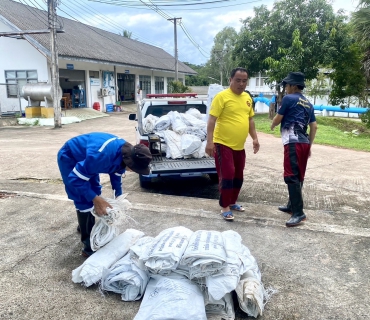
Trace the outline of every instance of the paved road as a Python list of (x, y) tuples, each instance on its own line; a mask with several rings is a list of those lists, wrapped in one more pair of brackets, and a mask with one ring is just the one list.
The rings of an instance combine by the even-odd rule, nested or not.
[[(237, 214), (234, 222), (230, 223), (223, 220), (219, 214), (216, 186), (206, 177), (183, 181), (175, 180), (157, 180), (151, 189), (140, 189), (137, 174), (128, 173), (124, 181), (124, 190), (133, 205), (131, 215), (137, 222), (126, 226), (142, 230), (148, 235), (154, 236), (164, 229), (180, 225), (196, 230), (205, 229), (224, 231), (230, 229), (237, 231), (258, 261), (265, 286), (279, 290), (267, 305), (262, 319), (370, 319), (369, 253), (370, 242), (369, 209), (370, 200), (367, 188), (370, 184), (370, 153), (314, 145), (309, 163), (304, 189), (304, 195), (308, 221), (300, 227), (287, 229), (284, 224), (289, 216), (276, 210), (276, 206), (285, 202), (287, 194), (282, 177), (282, 148), (280, 140), (267, 134), (259, 134), (261, 149), (257, 155), (253, 155), (251, 141), (246, 141), (247, 165), (245, 172), (245, 182), (239, 200), (246, 208), (246, 212)], [(6, 127), (0, 129), (0, 217), (2, 222), (0, 272), (0, 318), (11, 319), (133, 319), (141, 302), (123, 302), (118, 295), (113, 294), (103, 297), (96, 286), (85, 288), (71, 282), (71, 271), (85, 261), (78, 255), (81, 249), (75, 229), (76, 221), (73, 205), (65, 196), (56, 163), (56, 153), (66, 140), (78, 134), (94, 131), (107, 131), (121, 136), (134, 144), (135, 122), (127, 120), (127, 112), (104, 118), (94, 119), (64, 126), (61, 130), (44, 127)], [(103, 182), (105, 195), (110, 195), (108, 180), (104, 175)]]

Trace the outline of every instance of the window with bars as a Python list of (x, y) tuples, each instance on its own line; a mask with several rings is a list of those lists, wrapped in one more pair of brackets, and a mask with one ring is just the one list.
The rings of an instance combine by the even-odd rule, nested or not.
[(156, 94), (160, 94), (164, 93), (164, 77), (161, 77), (155, 76), (155, 92)]
[(19, 92), (25, 84), (30, 83), (37, 83), (38, 79), (37, 70), (5, 70), (5, 79), (7, 86), (7, 97), (10, 98), (17, 98), (18, 94), (18, 89), (19, 87)]

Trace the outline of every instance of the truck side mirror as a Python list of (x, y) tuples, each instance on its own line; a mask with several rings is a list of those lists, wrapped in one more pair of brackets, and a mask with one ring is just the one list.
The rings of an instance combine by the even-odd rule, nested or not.
[(138, 120), (136, 118), (136, 114), (134, 113), (130, 114), (129, 115), (129, 120)]

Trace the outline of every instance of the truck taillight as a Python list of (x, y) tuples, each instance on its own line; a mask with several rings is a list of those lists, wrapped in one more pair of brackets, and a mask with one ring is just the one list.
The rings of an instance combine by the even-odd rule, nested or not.
[(187, 104), (187, 101), (182, 101), (170, 100), (172, 101), (168, 101), (168, 105), (180, 105)]
[(140, 142), (140, 144), (142, 144), (148, 147), (149, 147), (149, 143), (148, 140), (145, 140), (141, 139)]

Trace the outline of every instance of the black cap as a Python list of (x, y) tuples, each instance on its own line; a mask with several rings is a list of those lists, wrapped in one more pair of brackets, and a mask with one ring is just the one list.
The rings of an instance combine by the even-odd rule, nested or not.
[(303, 73), (299, 72), (290, 72), (286, 78), (284, 78), (280, 84), (281, 85), (285, 86), (286, 84), (293, 85), (299, 85), (303, 87), (305, 87), (305, 82), (304, 84), (305, 79), (305, 75)]

